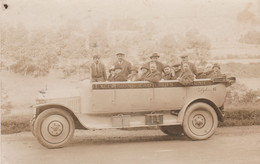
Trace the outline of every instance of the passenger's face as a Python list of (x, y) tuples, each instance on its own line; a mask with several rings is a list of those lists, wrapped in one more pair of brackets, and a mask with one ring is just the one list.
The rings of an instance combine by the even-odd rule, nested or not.
[(206, 68), (206, 72), (210, 72), (212, 70), (212, 66), (207, 66)]
[(189, 65), (186, 63), (183, 64), (183, 69), (185, 72), (189, 70)]
[(144, 74), (148, 72), (148, 70), (144, 68), (141, 69), (142, 74)]
[(121, 72), (121, 69), (116, 69), (115, 72), (117, 74)]
[(200, 66), (200, 67), (197, 68), (197, 71), (200, 72), (204, 72), (204, 68)]
[(117, 55), (118, 61), (120, 61), (120, 62), (124, 59), (124, 55)]
[(93, 61), (94, 59), (94, 63), (98, 64), (99, 62), (99, 58), (94, 58)]
[(173, 70), (176, 72), (180, 70), (182, 68), (180, 66), (176, 66), (172, 68), (174, 69)]
[(152, 72), (156, 71), (157, 68), (156, 65), (152, 64), (150, 66), (150, 71)]
[(152, 56), (151, 61), (156, 62), (158, 59), (158, 57), (153, 57)]
[(220, 69), (218, 67), (214, 67), (213, 69), (214, 73), (219, 73)]
[(168, 67), (164, 68), (165, 75), (166, 74), (170, 74), (171, 73), (171, 69)]
[(184, 62), (188, 62), (188, 57), (183, 57), (182, 60)]

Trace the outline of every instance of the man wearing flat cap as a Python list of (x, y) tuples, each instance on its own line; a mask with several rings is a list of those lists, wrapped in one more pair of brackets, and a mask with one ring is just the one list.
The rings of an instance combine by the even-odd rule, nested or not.
[(182, 68), (184, 63), (188, 63), (190, 69), (192, 73), (196, 76), (197, 76), (197, 70), (194, 64), (190, 62), (189, 63), (188, 55), (182, 55), (180, 56), (182, 60), (181, 65)]
[(178, 76), (179, 78), (182, 72), (181, 68), (181, 64), (179, 63), (174, 63), (173, 65), (174, 75), (171, 80), (177, 80)]
[(123, 73), (125, 77), (129, 77), (128, 76), (131, 72), (131, 63), (124, 59), (125, 58), (125, 54), (121, 53), (117, 53), (116, 55), (117, 57), (117, 61), (113, 64), (116, 65), (120, 65), (122, 69), (122, 75)]
[(93, 57), (93, 63), (91, 65), (91, 77), (92, 77), (91, 81), (94, 82), (103, 82), (107, 80), (106, 69), (105, 70), (105, 65), (100, 62), (100, 56), (96, 55), (95, 55)]
[(172, 77), (171, 67), (169, 65), (165, 65), (164, 68), (163, 73), (164, 71), (164, 74), (162, 78), (164, 80), (172, 80), (173, 76)]
[(158, 60), (159, 56), (160, 57), (157, 53), (153, 53), (150, 57), (151, 60), (147, 63), (146, 63), (149, 68), (150, 66), (150, 64), (155, 64), (157, 68), (158, 71), (162, 74), (164, 67), (164, 65), (159, 61)]

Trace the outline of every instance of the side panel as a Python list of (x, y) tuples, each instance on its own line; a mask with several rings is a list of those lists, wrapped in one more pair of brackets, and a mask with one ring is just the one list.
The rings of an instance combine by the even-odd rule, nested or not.
[(181, 109), (183, 106), (185, 102), (186, 96), (186, 87), (170, 87), (168, 88), (155, 88), (154, 91), (154, 108), (157, 110), (166, 110)]
[(115, 92), (115, 108), (113, 111), (115, 110), (115, 112), (131, 112), (144, 111), (151, 110), (151, 104), (153, 100), (153, 88), (145, 88), (143, 89), (117, 89)]

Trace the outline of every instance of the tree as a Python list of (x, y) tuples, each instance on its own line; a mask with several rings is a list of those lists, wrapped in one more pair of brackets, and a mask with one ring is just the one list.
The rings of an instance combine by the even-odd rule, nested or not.
[(200, 34), (198, 30), (197, 29), (194, 29), (187, 31), (185, 35), (186, 45), (186, 49), (188, 49), (192, 50), (194, 54), (195, 54), (197, 58), (201, 60), (206, 58), (210, 56), (210, 50), (211, 46), (209, 38), (207, 36)]

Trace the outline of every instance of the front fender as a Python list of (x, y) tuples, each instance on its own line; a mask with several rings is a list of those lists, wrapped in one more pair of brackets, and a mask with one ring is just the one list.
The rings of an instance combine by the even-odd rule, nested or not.
[(50, 103), (47, 103), (43, 104), (35, 105), (34, 118), (36, 119), (39, 114), (45, 110), (52, 108), (59, 108), (59, 109), (67, 111), (72, 117), (75, 123), (75, 128), (78, 129), (87, 129), (87, 127), (85, 127), (76, 115), (76, 113), (71, 109), (67, 106), (66, 105)]

